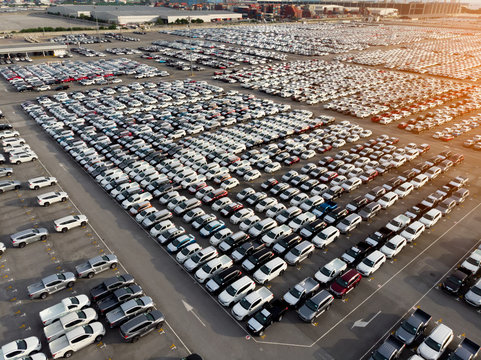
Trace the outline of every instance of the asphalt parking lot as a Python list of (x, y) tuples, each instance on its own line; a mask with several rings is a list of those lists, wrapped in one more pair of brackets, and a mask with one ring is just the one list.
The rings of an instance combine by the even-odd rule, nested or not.
[[(33, 95), (10, 92), (3, 80), (0, 106), (7, 118), (40, 156), (40, 162), (15, 165), (13, 178), (23, 180), (49, 172), (58, 179), (61, 187), (69, 194), (72, 202), (39, 209), (31, 200), (43, 190), (21, 190), (2, 195), (1, 239), (14, 232), (33, 225), (51, 227), (51, 220), (79, 210), (90, 218), (90, 226), (63, 234), (52, 234), (47, 241), (28, 246), (24, 249), (11, 249), (1, 258), (2, 314), (8, 314), (0, 327), (1, 337), (10, 340), (29, 334), (42, 335), (36, 312), (75, 291), (80, 294), (116, 272), (109, 271), (91, 280), (80, 280), (72, 290), (65, 290), (44, 301), (26, 301), (25, 286), (44, 275), (60, 270), (69, 270), (83, 260), (103, 252), (115, 252), (125, 267), (153, 299), (168, 321), (165, 331), (150, 335), (135, 345), (121, 345), (116, 330), (109, 331), (103, 343), (81, 352), (94, 359), (159, 358), (177, 358), (191, 351), (199, 352), (209, 359), (226, 358), (230, 359), (296, 357), (323, 359), (361, 359), (384, 337), (405, 313), (417, 305), (454, 329), (458, 343), (463, 336), (480, 339), (478, 313), (459, 299), (443, 294), (437, 286), (445, 276), (480, 240), (479, 226), (480, 172), (474, 168), (477, 153), (465, 150), (457, 143), (448, 144), (450, 149), (465, 153), (466, 161), (404, 199), (368, 223), (364, 223), (348, 236), (343, 236), (324, 251), (317, 250), (314, 256), (272, 282), (270, 289), (279, 297), (304, 277), (313, 275), (321, 265), (334, 258), (397, 215), (403, 212), (455, 176), (469, 174), (471, 196), (460, 206), (369, 279), (365, 279), (359, 288), (342, 301), (337, 301), (329, 312), (321, 316), (313, 325), (301, 323), (292, 310), (280, 324), (275, 324), (260, 338), (246, 338), (245, 325), (238, 323), (161, 249), (52, 139), (21, 110), (19, 104)], [(347, 119), (373, 131), (373, 137), (383, 133), (400, 138), (400, 144), (429, 142), (432, 148), (423, 158), (433, 156), (446, 149), (445, 144), (432, 140), (428, 133), (414, 136), (391, 126), (381, 127), (366, 120), (355, 120), (348, 116), (322, 110), (320, 106), (311, 106), (256, 93), (260, 97), (313, 111), (314, 115), (331, 114), (339, 120)], [(406, 165), (341, 198), (339, 204), (347, 204), (349, 200), (410, 167)], [(260, 191), (260, 184), (272, 175), (264, 174), (249, 185)], [(181, 79), (190, 76), (189, 72), (174, 71), (169, 79)], [(212, 70), (194, 74), (194, 79), (208, 79)], [(316, 162), (321, 156), (302, 161), (291, 169), (299, 169), (308, 162)], [(241, 91), (239, 86), (213, 82), (227, 90), (236, 89)], [(284, 167), (272, 176), (278, 179), (291, 168)], [(365, 327), (353, 326), (360, 319), (369, 322)], [(231, 199), (246, 184), (230, 192)], [(70, 90), (86, 89), (75, 84)], [(183, 225), (182, 219), (174, 218), (176, 224)], [(325, 155), (336, 154), (333, 149)]]

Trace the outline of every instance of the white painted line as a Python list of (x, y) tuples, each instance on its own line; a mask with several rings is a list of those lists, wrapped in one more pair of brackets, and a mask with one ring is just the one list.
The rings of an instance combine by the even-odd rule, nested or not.
[[(180, 337), (175, 331), (170, 324), (166, 321), (165, 320), (165, 324), (169, 327), (172, 332), (179, 340), (188, 353), (192, 353), (191, 352), (187, 346)], [(113, 253), (113, 252), (108, 246), (97, 231), (96, 230), (90, 223), (89, 225), (93, 231), (109, 252)], [(50, 176), (53, 176), (43, 163), (39, 160), (38, 161), (38, 162)], [(75, 208), (79, 213), (82, 213), (75, 203), (70, 199), (70, 201)], [(127, 273), (129, 273), (121, 262), (119, 260), (119, 264), (122, 269)], [(65, 191), (59, 183), (58, 185), (62, 191)]]
[[(392, 330), (410, 311), (426, 297), (429, 292), (431, 292), (434, 288), (438, 289), (437, 288), (438, 283), (450, 273), (456, 266), (458, 263), (457, 261), (447, 272), (443, 274), (437, 282), (424, 294), (410, 307), (408, 311), (403, 314), (400, 319), (396, 320), (396, 321), (367, 351), (361, 358), (362, 359), (367, 356), (378, 343), (389, 334)], [(479, 241), (472, 247), (471, 247), (469, 251), (464, 254), (462, 258), (464, 258), (474, 250), (481, 242), (481, 240), (477, 240)], [(455, 299), (459, 302), (459, 297)]]
[[(396, 277), (428, 250), (433, 246), (443, 237), (455, 227), (458, 225), (467, 217), (481, 206), (481, 203), (480, 203), (462, 217), (459, 221), (455, 223), (435, 240), (430, 244), (426, 248), (413, 258), (404, 266), (389, 278), (385, 283), (380, 286), (370, 295), (336, 323), (328, 330), (317, 339), (313, 343), (309, 345), (297, 345), (304, 347), (311, 347), (318, 343), (321, 340), (336, 328), (363, 305), (388, 284)], [(265, 341), (255, 341), (263, 344), (271, 344), (278, 345), (293, 346), (293, 344), (281, 343), (277, 343)], [(423, 299), (427, 294), (430, 291), (437, 285), (439, 281), (438, 281), (433, 285), (434, 286), (415, 303), (417, 303)]]

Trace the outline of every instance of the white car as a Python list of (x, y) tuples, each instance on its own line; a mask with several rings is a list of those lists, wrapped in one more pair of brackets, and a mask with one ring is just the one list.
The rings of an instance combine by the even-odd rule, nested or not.
[(40, 351), (42, 346), (39, 338), (35, 336), (30, 337), (13, 341), (4, 345), (0, 349), (0, 359), (5, 360), (22, 359), (27, 357), (31, 354)]
[(375, 250), (367, 256), (357, 265), (356, 270), (364, 277), (372, 275), (376, 271), (385, 263), (386, 259), (386, 255), (379, 250)]
[(10, 163), (15, 164), (19, 164), (32, 161), (38, 160), (38, 157), (34, 152), (30, 151), (28, 152), (24, 152), (16, 154), (12, 154), (9, 158)]
[(470, 254), (468, 258), (465, 259), (461, 265), (461, 267), (469, 271), (474, 274), (475, 274), (480, 270), (481, 266), (481, 249), (476, 249)]
[(414, 185), (410, 182), (405, 182), (398, 186), (394, 191), (400, 198), (403, 198), (409, 195), (414, 189)]
[(430, 168), (425, 172), (425, 175), (427, 175), (430, 181), (431, 180), (432, 180), (439, 176), (442, 172), (442, 169), (436, 166), (434, 166)]
[(418, 346), (417, 350), (417, 354), (421, 355), (423, 359), (430, 360), (436, 360), (440, 358), (443, 353), (447, 348), (454, 338), (454, 334), (452, 329), (443, 324), (439, 324), (422, 343)]
[(260, 177), (261, 176), (261, 172), (258, 170), (256, 169), (248, 171), (243, 177), (243, 180), (246, 181), (252, 181)]
[(61, 337), (49, 343), (49, 347), (53, 359), (65, 357), (71, 357), (75, 351), (76, 352), (96, 342), (100, 342), (105, 334), (106, 330), (101, 322), (94, 322), (71, 330)]
[(377, 202), (380, 204), (383, 209), (385, 209), (393, 205), (399, 198), (399, 197), (396, 193), (391, 191), (382, 196)]
[(328, 263), (322, 267), (316, 272), (314, 276), (317, 281), (322, 284), (326, 284), (333, 280), (347, 269), (347, 264), (342, 260), (338, 258), (335, 258)]
[(253, 277), (257, 283), (262, 285), (272, 280), (278, 276), (284, 273), (288, 266), (286, 262), (282, 259), (277, 256), (260, 267), (258, 270), (254, 272)]
[(334, 226), (331, 225), (321, 231), (312, 239), (312, 243), (318, 248), (324, 248), (328, 245), (336, 240), (340, 235), (340, 230)]
[(55, 230), (58, 232), (66, 232), (72, 228), (85, 226), (88, 222), (87, 216), (79, 214), (81, 215), (71, 215), (55, 220), (54, 223)]
[(385, 227), (395, 232), (397, 232), (401, 230), (410, 224), (411, 220), (412, 219), (407, 216), (403, 214), (397, 216), (389, 222)]
[(202, 247), (197, 243), (193, 243), (184, 247), (178, 252), (176, 256), (176, 260), (182, 265), (185, 261), (196, 253), (202, 250)]
[(227, 228), (225, 228), (218, 231), (216, 232), (210, 237), (209, 242), (211, 245), (216, 246), (218, 245), (228, 237), (233, 234), (233, 231)]
[(297, 216), (288, 223), (288, 226), (292, 228), (295, 232), (303, 226), (308, 224), (316, 220), (316, 216), (313, 213), (309, 212), (304, 212)]
[(230, 222), (235, 225), (239, 224), (240, 223), (245, 220), (254, 215), (254, 210), (253, 210), (249, 208), (244, 208), (237, 211), (230, 217)]
[(425, 185), (429, 180), (429, 178), (427, 175), (423, 174), (419, 174), (410, 181), (410, 183), (415, 187), (413, 188), (418, 189)]
[(240, 300), (237, 304), (234, 305), (231, 311), (232, 314), (237, 320), (242, 321), (247, 317), (251, 315), (259, 309), (265, 304), (269, 302), (273, 299), (274, 295), (270, 290), (265, 287), (260, 288), (251, 292)]
[(239, 180), (235, 178), (231, 178), (224, 181), (220, 184), (220, 187), (226, 190), (229, 190), (239, 185)]
[(278, 200), (276, 198), (272, 197), (267, 197), (256, 204), (255, 209), (256, 211), (260, 212), (264, 212), (271, 207), (277, 204), (278, 204)]
[(353, 191), (362, 185), (362, 181), (360, 178), (356, 177), (350, 177), (346, 182), (342, 183), (341, 187), (346, 191), (349, 192)]
[(406, 239), (409, 243), (415, 240), (424, 232), (426, 227), (423, 223), (419, 221), (416, 221), (412, 223), (401, 232), (400, 235)]
[(0, 255), (1, 255), (6, 251), (6, 247), (4, 243), (0, 242)]
[(266, 246), (270, 246), (282, 238), (288, 236), (293, 233), (293, 229), (286, 225), (281, 225), (276, 227), (275, 227), (267, 232), (266, 234), (262, 236), (261, 240)]
[(220, 211), (220, 210), (233, 202), (230, 198), (226, 197), (224, 197), (215, 201), (211, 206), (212, 210), (216, 211)]
[(57, 184), (57, 179), (54, 177), (36, 177), (38, 178), (33, 178), (28, 180), (27, 182), (29, 189), (38, 190), (36, 189), (42, 188), (47, 186), (51, 186)]
[(430, 228), (434, 226), (442, 217), (442, 212), (436, 209), (431, 209), (418, 220), (426, 226), (426, 228)]
[(362, 221), (362, 217), (356, 213), (352, 213), (347, 216), (343, 219), (336, 225), (337, 229), (339, 229), (341, 233), (345, 234), (355, 229)]
[(47, 192), (49, 193), (42, 194), (37, 196), (37, 203), (41, 206), (48, 206), (54, 203), (67, 201), (69, 198), (67, 193), (65, 192)]
[(399, 235), (396, 235), (393, 237), (382, 246), (380, 250), (388, 259), (390, 259), (394, 257), (406, 246), (407, 242), (407, 240), (403, 237)]
[(255, 282), (248, 276), (244, 276), (237, 280), (226, 288), (226, 289), (219, 294), (218, 299), (219, 303), (223, 306), (228, 307), (242, 298), (247, 294), (255, 289)]
[(65, 334), (67, 332), (75, 328), (89, 323), (98, 319), (97, 313), (94, 309), (90, 307), (76, 312), (70, 313), (60, 318), (59, 320), (55, 321), (44, 328), (44, 333), (47, 340), (49, 342), (54, 340)]
[(196, 271), (194, 276), (196, 280), (200, 283), (205, 283), (205, 281), (209, 279), (218, 272), (228, 268), (233, 265), (233, 261), (230, 257), (226, 255), (221, 256), (213, 259), (209, 261)]

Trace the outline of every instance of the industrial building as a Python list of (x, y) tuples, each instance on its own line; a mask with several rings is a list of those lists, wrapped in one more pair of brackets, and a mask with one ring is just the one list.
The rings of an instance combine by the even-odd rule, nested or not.
[(19, 56), (27, 56), (31, 57), (38, 56), (64, 56), (67, 52), (67, 45), (63, 44), (49, 43), (36, 43), (34, 44), (11, 44), (0, 46), (0, 57), (6, 58), (10, 57)]
[(195, 20), (200, 19), (206, 22), (228, 21), (237, 20), (242, 18), (242, 14), (226, 11), (221, 11), (199, 10), (195, 11), (179, 10), (163, 7), (135, 6), (100, 6), (78, 5), (61, 5), (48, 7), (48, 13), (72, 17), (76, 17), (85, 16), (95, 18), (99, 20), (122, 25), (155, 22), (160, 19), (165, 23), (174, 23), (177, 19)]

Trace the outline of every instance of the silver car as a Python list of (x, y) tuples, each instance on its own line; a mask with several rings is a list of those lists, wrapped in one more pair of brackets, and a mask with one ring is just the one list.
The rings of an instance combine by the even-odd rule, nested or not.
[(0, 181), (0, 193), (3, 193), (7, 191), (16, 190), (20, 189), (21, 185), (22, 184), (18, 181), (14, 180), (3, 180), (5, 181)]
[(94, 275), (104, 271), (108, 269), (114, 269), (117, 267), (118, 261), (117, 257), (111, 253), (106, 255), (98, 256), (90, 259), (86, 262), (76, 266), (76, 271), (78, 275), (78, 278), (93, 278)]
[(0, 167), (0, 177), (8, 176), (12, 175), (13, 171), (13, 169), (12, 168)]
[(27, 287), (27, 290), (31, 299), (37, 299), (35, 298), (45, 299), (50, 294), (52, 294), (66, 288), (70, 288), (74, 286), (76, 279), (75, 275), (71, 272), (66, 272), (62, 273), (53, 274), (43, 278), (42, 280), (36, 283), (32, 284)]
[(312, 255), (314, 251), (315, 247), (314, 246), (311, 242), (307, 241), (304, 241), (297, 245), (286, 254), (284, 258), (288, 264), (292, 265), (296, 265)]
[(22, 248), (28, 244), (33, 242), (46, 240), (48, 234), (48, 230), (44, 228), (29, 228), (31, 229), (24, 230), (11, 235), (10, 237), (13, 247), (17, 247)]

